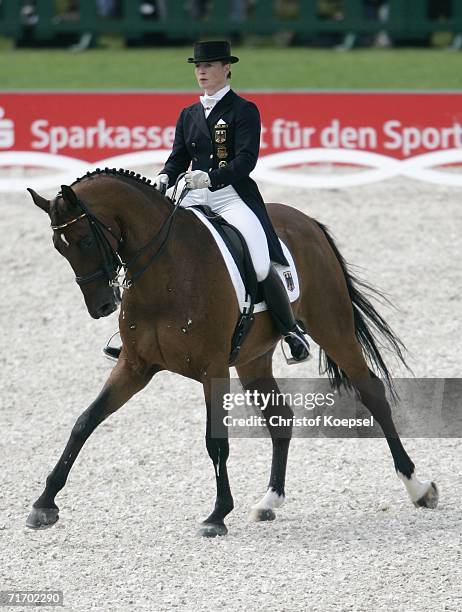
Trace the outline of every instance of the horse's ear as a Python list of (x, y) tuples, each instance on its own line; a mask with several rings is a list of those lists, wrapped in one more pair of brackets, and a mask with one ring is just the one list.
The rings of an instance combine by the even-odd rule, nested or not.
[(78, 200), (77, 196), (73, 190), (72, 189), (72, 188), (66, 185), (61, 185), (61, 190), (62, 196), (65, 202), (70, 205), (74, 207), (75, 206), (77, 206)]
[(31, 188), (27, 188), (27, 189), (31, 195), (35, 204), (45, 212), (49, 215), (50, 207), (50, 201), (44, 198), (37, 193), (32, 189)]

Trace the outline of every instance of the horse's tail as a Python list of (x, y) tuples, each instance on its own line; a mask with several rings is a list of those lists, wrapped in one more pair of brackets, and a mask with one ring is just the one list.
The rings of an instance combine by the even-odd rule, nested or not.
[[(326, 238), (342, 269), (353, 308), (355, 332), (358, 340), (369, 362), (386, 384), (392, 397), (396, 400), (397, 396), (391, 376), (377, 345), (374, 329), (378, 336), (386, 340), (392, 351), (401, 363), (409, 370), (403, 354), (406, 349), (403, 343), (396, 335), (360, 289), (364, 289), (369, 293), (388, 301), (382, 293), (367, 283), (357, 278), (349, 271), (347, 263), (338, 249), (332, 236), (324, 225), (316, 221)], [(321, 349), (319, 357), (320, 372), (327, 374), (333, 387), (338, 389), (343, 386), (348, 388), (352, 386), (345, 372)]]

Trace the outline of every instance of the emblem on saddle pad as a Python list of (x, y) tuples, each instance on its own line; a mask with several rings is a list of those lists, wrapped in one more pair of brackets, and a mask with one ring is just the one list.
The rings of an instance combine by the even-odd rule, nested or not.
[(285, 271), (284, 270), (283, 275), (285, 279), (287, 288), (289, 292), (290, 292), (294, 291), (295, 287), (291, 271)]

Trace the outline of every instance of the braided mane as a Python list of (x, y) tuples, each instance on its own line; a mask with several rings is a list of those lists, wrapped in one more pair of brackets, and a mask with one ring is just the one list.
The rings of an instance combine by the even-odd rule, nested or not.
[[(71, 185), (71, 187), (81, 182), (94, 177), (103, 175), (107, 176), (111, 176), (123, 179), (130, 179), (136, 182), (141, 186), (147, 187), (158, 194), (160, 193), (148, 178), (129, 170), (124, 169), (110, 168), (107, 167), (103, 169), (98, 168), (92, 171), (87, 172), (86, 174), (76, 179)], [(51, 213), (52, 217), (52, 221), (56, 226), (62, 207), (62, 203), (60, 203), (59, 198), (62, 198), (62, 193), (60, 189), (57, 194), (57, 197), (53, 204)]]
[(156, 190), (155, 186), (151, 183), (151, 179), (145, 177), (138, 173), (121, 168), (119, 169), (107, 167), (103, 169), (97, 168), (96, 170), (87, 172), (86, 174), (78, 178), (74, 182), (71, 186), (89, 178), (99, 175), (115, 176), (121, 178), (128, 178), (136, 181), (143, 185), (149, 186), (151, 188)]

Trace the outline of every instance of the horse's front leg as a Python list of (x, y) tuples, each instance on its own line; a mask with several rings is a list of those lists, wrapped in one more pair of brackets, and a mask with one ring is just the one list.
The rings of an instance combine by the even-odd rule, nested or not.
[(47, 478), (44, 491), (34, 503), (26, 522), (27, 527), (35, 529), (41, 529), (52, 526), (59, 518), (59, 509), (55, 502), (55, 496), (64, 487), (71, 468), (85, 442), (98, 425), (127, 402), (134, 394), (143, 388), (160, 368), (153, 366), (141, 374), (137, 372), (130, 366), (122, 355), (100, 393), (93, 403), (80, 415), (73, 428), (66, 446), (58, 462)]
[(198, 534), (205, 537), (213, 537), (226, 535), (228, 531), (223, 519), (235, 508), (230, 488), (226, 464), (229, 454), (229, 447), (228, 432), (223, 421), (226, 414), (223, 408), (223, 394), (229, 392), (229, 368), (225, 365), (222, 371), (214, 374), (207, 372), (207, 378), (203, 380), (203, 385), (207, 411), (206, 434), (206, 445), (208, 453), (213, 463), (215, 473), (217, 494), (214, 510), (203, 522), (199, 530)]

